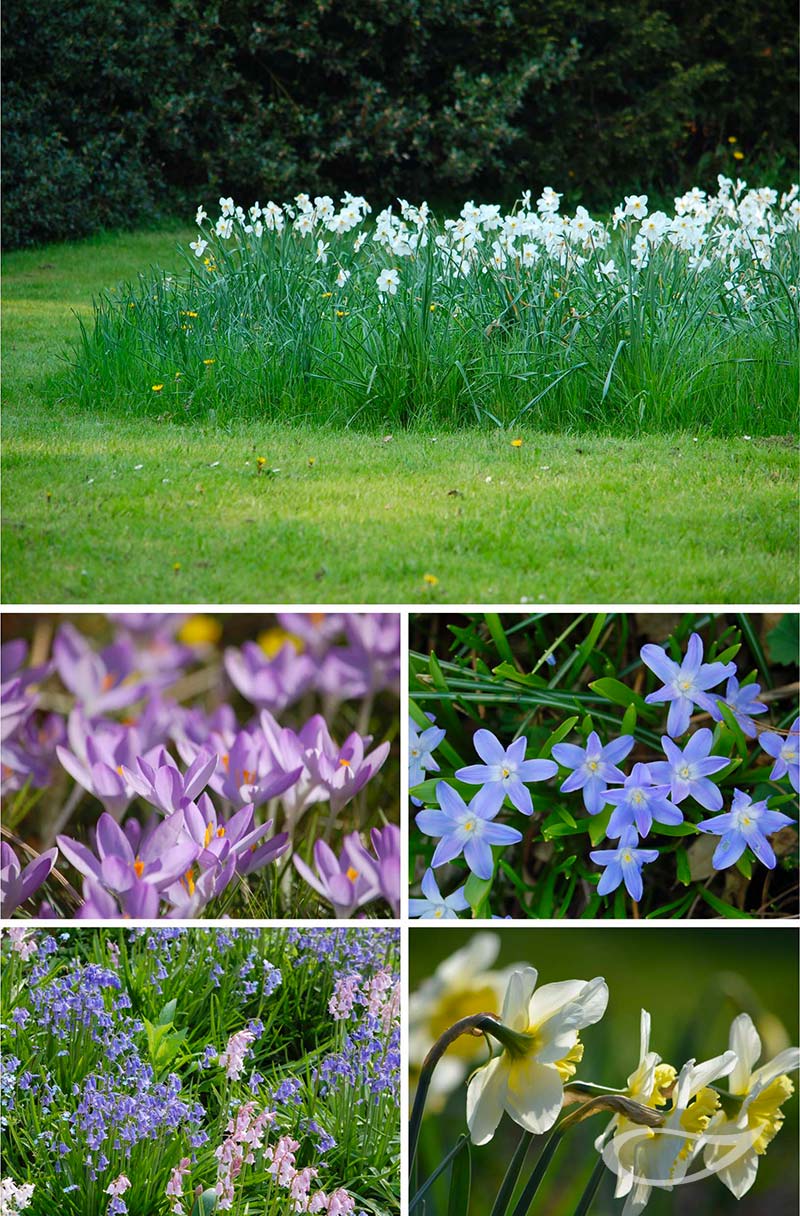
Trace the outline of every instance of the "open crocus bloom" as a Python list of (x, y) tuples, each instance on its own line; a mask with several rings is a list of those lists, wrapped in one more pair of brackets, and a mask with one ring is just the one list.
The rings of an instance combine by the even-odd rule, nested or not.
[(535, 968), (523, 968), (513, 972), (508, 983), (500, 1021), (509, 1033), (503, 1036), (503, 1050), (471, 1078), (467, 1094), (467, 1121), (473, 1143), (484, 1144), (492, 1138), (504, 1111), (523, 1128), (535, 1134), (542, 1134), (554, 1125), (562, 1108), (564, 1084), (574, 1073), (584, 1051), (578, 1035), (580, 1030), (599, 1021), (608, 1006), (608, 988), (602, 976), (589, 981), (577, 980), (548, 984), (535, 991), (538, 975)]
[[(705, 1149), (704, 1164), (715, 1173), (738, 1200), (751, 1188), (756, 1178), (759, 1158), (780, 1129), (783, 1121), (781, 1106), (793, 1094), (794, 1086), (787, 1073), (800, 1068), (800, 1049), (788, 1048), (753, 1072), (753, 1067), (761, 1054), (761, 1040), (751, 1018), (746, 1013), (738, 1016), (731, 1025), (729, 1047), (736, 1053), (737, 1062), (729, 1077), (729, 1091), (743, 1099), (738, 1113), (719, 1111), (710, 1124), (708, 1130), (710, 1141)], [(733, 1146), (741, 1148), (740, 1154), (731, 1159)]]
[[(697, 1065), (693, 1059), (686, 1063), (675, 1081), (671, 1106), (665, 1114), (663, 1125), (650, 1130), (644, 1137), (637, 1125), (626, 1137), (618, 1133), (603, 1152), (604, 1161), (614, 1173), (623, 1167), (630, 1176), (630, 1181), (624, 1184), (629, 1193), (621, 1216), (637, 1216), (647, 1205), (653, 1188), (669, 1190), (683, 1182), (694, 1159), (704, 1146), (706, 1133), (720, 1102), (719, 1096), (710, 1086), (715, 1081), (731, 1072), (738, 1060), (734, 1051), (728, 1051), (719, 1056)], [(633, 1144), (632, 1160), (628, 1163), (627, 1144), (628, 1136)]]

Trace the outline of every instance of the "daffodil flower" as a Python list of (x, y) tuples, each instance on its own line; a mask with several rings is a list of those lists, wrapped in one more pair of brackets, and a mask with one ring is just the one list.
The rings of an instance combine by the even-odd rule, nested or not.
[(583, 1054), (578, 1031), (601, 1020), (607, 1006), (609, 989), (601, 976), (590, 981), (576, 980), (547, 984), (535, 991), (538, 975), (536, 969), (528, 967), (513, 971), (509, 981), (496, 1037), (503, 1043), (501, 1052), (475, 1073), (469, 1083), (467, 1095), (467, 1120), (472, 1141), (480, 1145), (491, 1140), (504, 1112), (526, 1130), (538, 1135), (547, 1131), (555, 1124), (563, 1104), (564, 1085), (574, 1074)]
[[(795, 1047), (787, 1048), (761, 1067), (753, 1070), (762, 1050), (761, 1039), (749, 1015), (745, 1013), (735, 1018), (730, 1028), (729, 1047), (736, 1054), (737, 1062), (729, 1077), (729, 1091), (742, 1099), (738, 1112), (718, 1111), (708, 1128), (711, 1139), (704, 1152), (704, 1164), (714, 1172), (737, 1199), (741, 1199), (756, 1181), (759, 1159), (783, 1124), (781, 1106), (795, 1090), (787, 1073), (800, 1068), (800, 1050)], [(731, 1161), (731, 1145), (741, 1144), (741, 1154)]]

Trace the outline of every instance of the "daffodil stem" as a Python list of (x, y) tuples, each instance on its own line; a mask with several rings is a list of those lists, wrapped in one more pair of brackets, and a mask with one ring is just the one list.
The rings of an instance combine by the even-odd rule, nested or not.
[(534, 1168), (513, 1212), (513, 1216), (527, 1216), (528, 1211), (563, 1136), (563, 1128), (560, 1126), (553, 1129), (546, 1141)]
[(479, 1013), (463, 1018), (445, 1031), (431, 1048), (422, 1064), (409, 1126), (409, 1171), (413, 1170), (424, 1109), (433, 1075), (436, 1066), (450, 1045), (458, 1038), (465, 1034), (477, 1035), (491, 1033), (495, 1030), (498, 1024), (497, 1018), (489, 1013)]
[(575, 1210), (574, 1216), (586, 1216), (590, 1208), (604, 1175), (606, 1168), (603, 1158), (599, 1156), (591, 1175)]
[(443, 1158), (439, 1164), (413, 1196), (409, 1204), (409, 1214), (420, 1202), (433, 1184), (450, 1163), (464, 1148), (467, 1144), (469, 1139), (468, 1135), (461, 1135), (453, 1147)]
[(533, 1133), (525, 1131), (519, 1141), (494, 1202), (491, 1212), (491, 1216), (504, 1216), (509, 1205), (526, 1157), (534, 1138)]

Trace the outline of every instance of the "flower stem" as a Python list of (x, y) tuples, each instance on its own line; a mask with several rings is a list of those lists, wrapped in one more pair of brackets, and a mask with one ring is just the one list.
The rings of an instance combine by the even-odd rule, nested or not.
[(409, 1125), (409, 1171), (413, 1168), (424, 1109), (434, 1070), (447, 1049), (457, 1038), (464, 1034), (478, 1035), (492, 1032), (498, 1026), (498, 1019), (492, 1013), (479, 1013), (461, 1019), (444, 1032), (429, 1051), (422, 1065)]
[(409, 1204), (409, 1214), (422, 1199), (435, 1181), (446, 1168), (449, 1163), (457, 1156), (468, 1143), (469, 1137), (462, 1134), (453, 1147), (442, 1159), (439, 1164), (414, 1195)]
[(586, 1216), (599, 1187), (605, 1172), (606, 1166), (601, 1155), (597, 1161), (587, 1184), (575, 1210), (574, 1216)]
[(564, 1133), (564, 1129), (561, 1125), (553, 1129), (546, 1141), (540, 1155), (516, 1206), (513, 1212), (513, 1216), (527, 1216), (530, 1206), (551, 1161), (560, 1143)]
[(519, 1141), (494, 1202), (491, 1212), (491, 1216), (504, 1216), (512, 1196), (526, 1157), (534, 1137), (532, 1133), (525, 1131)]

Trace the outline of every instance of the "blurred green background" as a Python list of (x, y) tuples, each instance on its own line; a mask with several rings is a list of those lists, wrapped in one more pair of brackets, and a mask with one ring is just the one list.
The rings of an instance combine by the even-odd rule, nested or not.
[[(730, 1022), (739, 1012), (749, 1012), (762, 1037), (762, 1063), (798, 1038), (798, 936), (796, 928), (746, 928), (723, 925), (711, 928), (646, 927), (595, 928), (506, 926), (498, 930), (501, 946), (494, 968), (501, 969), (518, 963), (537, 967), (540, 983), (604, 975), (610, 988), (609, 1006), (603, 1021), (581, 1033), (585, 1051), (578, 1078), (621, 1087), (638, 1062), (640, 1009), (645, 1006), (652, 1015), (651, 1049), (679, 1068), (688, 1058), (706, 1059), (727, 1050)], [(722, 1216), (734, 1212), (741, 1216), (794, 1216), (798, 1209), (798, 1094), (785, 1103), (785, 1125), (760, 1161), (756, 1184), (740, 1202), (715, 1178), (668, 1192), (654, 1192), (647, 1208), (648, 1216)], [(534, 1216), (571, 1216), (596, 1161), (592, 1142), (605, 1125), (606, 1117), (600, 1114), (575, 1128), (559, 1149), (533, 1210)], [(472, 1151), (473, 1186), (470, 1213), (486, 1216), (522, 1131), (506, 1115), (490, 1144)], [(464, 946), (477, 929), (415, 925), (410, 929), (409, 982), (410, 993), (447, 957)], [(420, 1140), (420, 1180), (427, 1176), (465, 1128), (465, 1085), (458, 1087), (439, 1116), (425, 1119)], [(621, 1214), (624, 1200), (613, 1199), (613, 1176), (608, 1173), (590, 1210), (593, 1216)], [(447, 1181), (436, 1192), (425, 1216), (442, 1216), (447, 1210)]]

